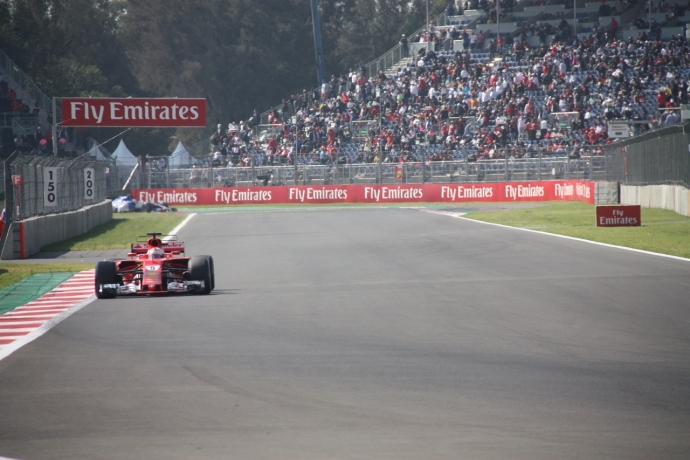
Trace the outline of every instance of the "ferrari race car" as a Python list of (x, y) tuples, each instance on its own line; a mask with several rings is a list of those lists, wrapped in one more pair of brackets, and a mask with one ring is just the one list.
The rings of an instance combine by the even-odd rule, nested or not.
[(209, 256), (184, 257), (184, 243), (177, 241), (177, 236), (167, 235), (164, 241), (160, 239), (161, 233), (148, 233), (143, 241), (132, 244), (127, 259), (97, 262), (95, 273), (95, 292), (98, 299), (113, 298), (119, 295), (175, 293), (189, 293), (208, 294), (215, 288), (215, 279), (213, 258)]

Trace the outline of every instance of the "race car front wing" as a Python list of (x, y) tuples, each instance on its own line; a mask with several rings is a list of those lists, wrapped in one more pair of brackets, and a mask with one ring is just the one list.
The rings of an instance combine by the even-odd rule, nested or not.
[[(140, 286), (131, 283), (126, 285), (116, 284), (104, 284), (100, 286), (101, 293), (105, 295), (125, 295), (151, 293), (155, 293), (156, 291), (143, 291)], [(159, 292), (192, 292), (190, 293), (202, 292), (205, 288), (205, 283), (203, 280), (197, 281), (186, 280), (182, 282), (172, 281), (168, 283), (166, 291), (157, 291)]]

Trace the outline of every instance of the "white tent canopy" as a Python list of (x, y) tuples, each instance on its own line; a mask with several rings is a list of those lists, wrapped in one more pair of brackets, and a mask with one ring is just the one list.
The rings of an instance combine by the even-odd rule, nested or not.
[(121, 165), (130, 166), (136, 166), (138, 163), (138, 158), (133, 155), (130, 151), (125, 144), (123, 140), (121, 140), (116, 150), (112, 154), (112, 158), (116, 159), (117, 163)]
[(177, 147), (171, 155), (169, 161), (169, 167), (174, 168), (185, 167), (196, 162), (194, 159), (189, 153), (181, 141), (179, 141)]
[(110, 153), (104, 148), (94, 140), (92, 138), (91, 142), (91, 146), (88, 152), (90, 157), (92, 157), (98, 160), (106, 160), (110, 158)]

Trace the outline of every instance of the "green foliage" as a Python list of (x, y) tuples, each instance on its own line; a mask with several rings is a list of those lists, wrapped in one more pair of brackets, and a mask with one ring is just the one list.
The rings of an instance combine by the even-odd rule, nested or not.
[[(317, 86), (310, 0), (206, 0), (202, 2), (177, 0), (0, 0), (0, 47), (50, 96), (100, 96), (207, 97), (209, 126), (249, 118), (255, 108), (261, 112), (293, 94)], [(319, 0), (327, 74), (340, 75), (379, 56), (397, 44), (401, 33), (409, 33), (425, 24), (426, 0)], [(162, 130), (127, 134), (126, 141), (133, 153), (140, 155), (168, 150), (171, 136), (190, 144), (209, 135), (209, 130)], [(90, 135), (103, 142), (115, 134), (110, 130), (91, 130)], [(448, 0), (431, 0), (432, 14), (440, 12)]]
[(136, 213), (116, 214), (111, 221), (99, 226), (84, 234), (71, 239), (59, 242), (43, 247), (42, 251), (102, 250), (113, 249), (125, 249), (139, 237), (154, 231), (166, 234), (172, 230), (188, 216), (186, 214), (178, 213), (152, 213)]
[(100, 69), (94, 65), (84, 65), (74, 62), (69, 62), (65, 60), (61, 60), (58, 65), (64, 78), (58, 82), (64, 87), (58, 89), (60, 94), (72, 94), (76, 96), (87, 97), (94, 96), (92, 97), (106, 96), (108, 91), (107, 86), (107, 80), (102, 74)]
[[(150, 157), (157, 156), (167, 156), (171, 151), (172, 137), (175, 131), (174, 129), (146, 129), (142, 128), (129, 131), (122, 137), (127, 146), (136, 146), (136, 153), (140, 156), (146, 156)], [(176, 143), (172, 147), (176, 147)]]
[(7, 287), (37, 273), (64, 273), (68, 272), (75, 273), (93, 268), (93, 264), (76, 262), (48, 263), (0, 262), (0, 289)]

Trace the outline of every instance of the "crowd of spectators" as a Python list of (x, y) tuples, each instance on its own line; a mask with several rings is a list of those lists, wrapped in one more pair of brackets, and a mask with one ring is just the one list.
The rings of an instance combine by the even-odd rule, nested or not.
[[(356, 69), (338, 77), (334, 75), (317, 89), (293, 95), (268, 114), (268, 129), (254, 130), (261, 122), (256, 111), (250, 119), (224, 127), (219, 125), (214, 137), (213, 164), (233, 166), (249, 165), (253, 156), (257, 164), (292, 164), (296, 160), (311, 164), (386, 162), (390, 163), (446, 160), (533, 157), (539, 155), (569, 155), (577, 158), (583, 151), (603, 154), (602, 146), (613, 141), (608, 138), (608, 122), (627, 121), (636, 135), (659, 125), (679, 122), (679, 106), (689, 102), (690, 50), (687, 40), (679, 35), (667, 41), (641, 30), (637, 37), (621, 40), (607, 28), (599, 27), (583, 40), (568, 33), (535, 47), (528, 45), (527, 35), (535, 31), (527, 27), (518, 31), (511, 46), (507, 43), (492, 56), (479, 46), (458, 52), (439, 52), (434, 46), (406, 59), (405, 64), (391, 74), (366, 75), (365, 69)], [(447, 33), (463, 35), (468, 31), (446, 28), (433, 30), (432, 43)]]
[[(36, 101), (32, 109), (27, 102), (18, 97), (17, 93), (1, 75), (0, 78), (0, 121), (2, 125), (2, 137), (1, 141), (3, 154), (8, 154), (15, 150), (30, 154), (52, 153), (52, 134), (49, 130), (44, 133), (40, 120), (40, 108)], [(59, 129), (58, 134), (60, 146), (64, 146), (68, 139), (67, 129)], [(19, 127), (23, 128), (23, 132), (17, 132)]]

